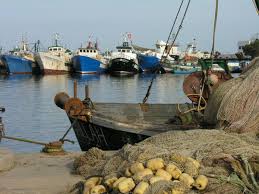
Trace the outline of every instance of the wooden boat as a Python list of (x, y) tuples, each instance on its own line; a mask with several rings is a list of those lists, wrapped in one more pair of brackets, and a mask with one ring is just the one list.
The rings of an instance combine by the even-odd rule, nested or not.
[[(176, 104), (137, 104), (115, 103), (89, 103), (88, 98), (82, 101), (77, 98), (71, 98), (65, 93), (58, 93), (55, 98), (55, 102), (57, 106), (65, 110), (71, 123), (80, 146), (83, 151), (90, 149), (92, 147), (97, 147), (104, 150), (115, 150), (120, 148), (126, 144), (133, 144), (141, 141), (151, 136), (164, 132), (172, 130), (184, 130), (198, 128), (198, 116), (193, 113), (188, 114), (183, 117), (179, 116), (178, 105)], [(189, 104), (181, 105), (181, 109), (189, 109), (193, 106)]]

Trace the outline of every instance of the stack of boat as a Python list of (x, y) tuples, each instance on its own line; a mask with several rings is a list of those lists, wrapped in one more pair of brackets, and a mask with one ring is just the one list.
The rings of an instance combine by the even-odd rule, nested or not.
[[(147, 72), (151, 73), (158, 72), (163, 73), (168, 72), (176, 74), (187, 74), (195, 72), (201, 69), (197, 64), (197, 62), (192, 62), (184, 60), (179, 60), (180, 56), (176, 46), (170, 47), (162, 41), (158, 41), (156, 45), (156, 50), (133, 46), (130, 40), (125, 36), (122, 42), (122, 44), (116, 47), (116, 51), (111, 52), (109, 55), (103, 55), (99, 52), (97, 41), (93, 43), (90, 39), (85, 47), (81, 46), (74, 54), (68, 49), (58, 44), (58, 38), (56, 37), (54, 45), (49, 47), (46, 52), (30, 52), (27, 42), (23, 41), (20, 47), (15, 49), (9, 53), (0, 56), (0, 74), (30, 74), (34, 73), (49, 74), (73, 73), (86, 74), (95, 74), (108, 73), (114, 75), (132, 75), (143, 72)], [(240, 68), (239, 61), (235, 61), (231, 60), (228, 64), (230, 71), (235, 72), (240, 72)], [(213, 70), (219, 70), (218, 64), (214, 64), (212, 67)], [(164, 51), (169, 49), (171, 50), (165, 54)]]

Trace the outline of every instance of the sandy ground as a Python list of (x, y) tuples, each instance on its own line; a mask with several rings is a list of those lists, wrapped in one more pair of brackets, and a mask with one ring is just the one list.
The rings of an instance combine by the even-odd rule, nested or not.
[(4, 172), (0, 172), (0, 194), (54, 194), (61, 193), (67, 189), (68, 187), (81, 180), (81, 176), (73, 175), (72, 165), (75, 157), (80, 155), (82, 153), (78, 152), (79, 153), (67, 153), (66, 155), (58, 156), (52, 156), (41, 153), (15, 154), (15, 164), (14, 168), (8, 171)]

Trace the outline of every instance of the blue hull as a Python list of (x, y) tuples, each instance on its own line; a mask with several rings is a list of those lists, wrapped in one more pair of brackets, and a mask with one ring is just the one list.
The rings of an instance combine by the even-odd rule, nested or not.
[(3, 62), (4, 66), (4, 71), (7, 71), (4, 73), (11, 74), (31, 74), (32, 72), (32, 61), (26, 59), (22, 57), (13, 55), (3, 55), (1, 58)]
[(160, 61), (157, 57), (153, 56), (139, 55), (138, 56), (138, 60), (140, 67), (143, 70), (141, 71), (147, 72), (151, 72), (156, 70), (160, 65)]
[(72, 59), (73, 64), (73, 68), (75, 72), (83, 74), (100, 73), (102, 73), (106, 70), (100, 65), (102, 65), (100, 61), (86, 56), (74, 56)]

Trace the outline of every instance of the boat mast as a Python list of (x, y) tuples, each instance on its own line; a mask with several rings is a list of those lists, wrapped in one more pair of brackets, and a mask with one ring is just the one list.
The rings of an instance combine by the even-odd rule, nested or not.
[(55, 46), (58, 47), (58, 43), (59, 35), (57, 32), (55, 35)]

